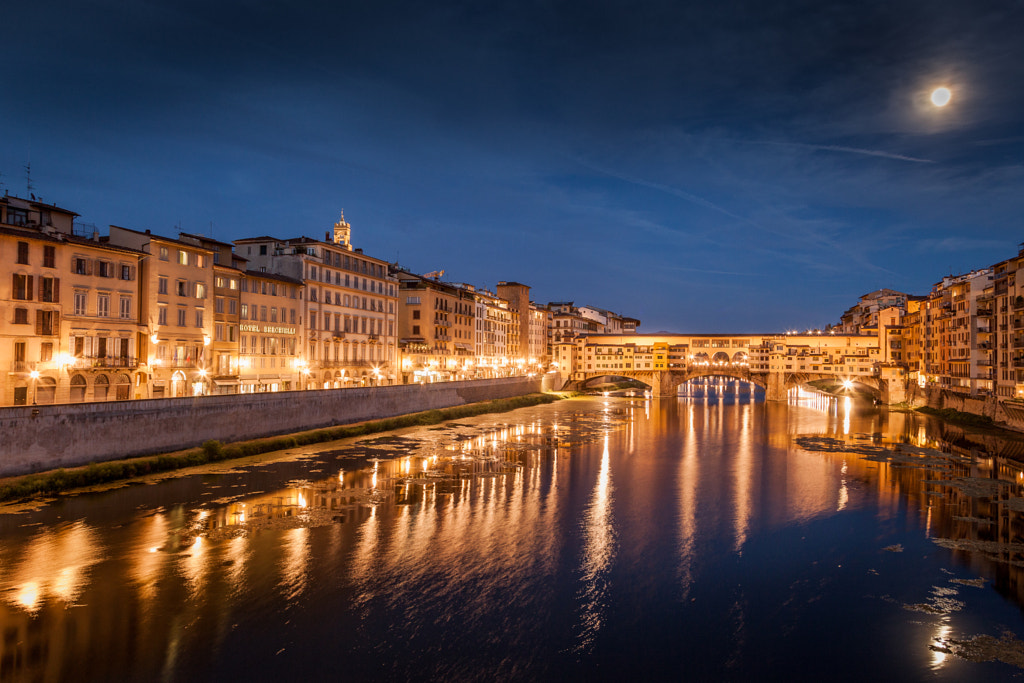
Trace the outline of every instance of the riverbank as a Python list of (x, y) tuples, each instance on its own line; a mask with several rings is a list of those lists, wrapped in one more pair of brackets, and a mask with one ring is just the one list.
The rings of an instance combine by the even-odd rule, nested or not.
[(144, 457), (114, 460), (72, 468), (62, 468), (40, 473), (0, 479), (0, 503), (40, 495), (51, 495), (70, 490), (223, 461), (242, 458), (279, 450), (416, 426), (430, 425), (487, 413), (502, 413), (519, 408), (554, 402), (572, 395), (558, 392), (532, 394), (425, 411), (395, 417), (298, 432), (286, 435), (224, 443), (217, 440), (207, 440), (201, 447)]

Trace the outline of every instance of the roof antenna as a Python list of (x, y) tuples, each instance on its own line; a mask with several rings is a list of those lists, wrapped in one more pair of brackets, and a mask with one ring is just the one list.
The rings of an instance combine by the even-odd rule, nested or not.
[(26, 184), (27, 192), (34, 201), (35, 197), (32, 191), (34, 190), (34, 186), (31, 181), (31, 164), (30, 159), (25, 166), (26, 178)]

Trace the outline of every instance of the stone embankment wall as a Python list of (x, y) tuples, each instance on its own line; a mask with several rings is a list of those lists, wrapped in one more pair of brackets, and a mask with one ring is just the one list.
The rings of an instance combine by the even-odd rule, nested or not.
[(383, 418), (489, 400), (519, 396), (561, 386), (557, 374), (532, 378), (522, 377), (471, 381), (287, 392), (0, 408), (0, 477), (191, 448), (213, 438), (224, 443)]
[(937, 409), (948, 409), (989, 417), (1000, 426), (1016, 431), (1024, 432), (1024, 404), (1015, 403), (994, 396), (980, 397), (972, 397), (931, 386), (922, 389), (912, 384), (908, 392), (908, 402), (914, 407), (926, 406)]

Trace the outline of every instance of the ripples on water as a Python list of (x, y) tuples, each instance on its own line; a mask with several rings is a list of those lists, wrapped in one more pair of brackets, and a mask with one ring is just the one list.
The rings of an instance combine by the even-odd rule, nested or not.
[(722, 382), (693, 386), (679, 400), (659, 401), (638, 395), (579, 399), (446, 425), (296, 450), (271, 463), (205, 471), (152, 484), (64, 498), (35, 511), (0, 516), (0, 680), (175, 680), (335, 678), (370, 680), (522, 680), (647, 678), (697, 680), (919, 678), (997, 680), (1022, 673), (1020, 605), (1024, 605), (1021, 466), (1008, 457), (1020, 444), (953, 430), (930, 418), (895, 413), (815, 394), (793, 394), (789, 404), (765, 404), (754, 386)]

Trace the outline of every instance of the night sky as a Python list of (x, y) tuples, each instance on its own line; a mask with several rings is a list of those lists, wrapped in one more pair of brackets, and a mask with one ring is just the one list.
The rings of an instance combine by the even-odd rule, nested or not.
[[(30, 163), (34, 195), (77, 212), (102, 230), (110, 223), (175, 236), (179, 229), (227, 241), (253, 235), (324, 237), (343, 208), (357, 248), (420, 273), (444, 268), (446, 280), (490, 287), (503, 278), (530, 284), (535, 301), (575, 300), (641, 318), (641, 331), (767, 332), (826, 325), (867, 292), (884, 286), (922, 295), (943, 275), (983, 267), (1016, 254), (1024, 235), (1024, 4), (1017, 2), (825, 1), (682, 2), (336, 2), (34, 2), (8, 3), (3, 12), (4, 97), (0, 112), (0, 181), (10, 194), (27, 196), (25, 164)], [(935, 87), (949, 86), (954, 99), (941, 109), (928, 101)]]

